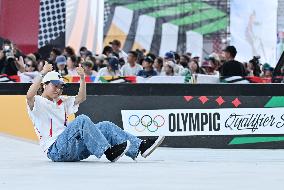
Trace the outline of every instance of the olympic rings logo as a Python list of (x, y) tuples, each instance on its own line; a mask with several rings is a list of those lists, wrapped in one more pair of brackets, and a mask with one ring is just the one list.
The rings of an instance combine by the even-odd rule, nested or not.
[(145, 115), (140, 118), (138, 115), (131, 115), (129, 118), (128, 122), (130, 126), (134, 127), (136, 131), (141, 132), (145, 131), (146, 129), (150, 132), (155, 132), (161, 127), (165, 124), (165, 120), (163, 116), (159, 115), (157, 115), (153, 118), (149, 115)]

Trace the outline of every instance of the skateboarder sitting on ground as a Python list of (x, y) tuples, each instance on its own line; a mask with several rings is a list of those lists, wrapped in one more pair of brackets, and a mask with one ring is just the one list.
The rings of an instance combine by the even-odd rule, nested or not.
[[(43, 150), (52, 161), (58, 162), (79, 161), (88, 158), (91, 154), (99, 158), (104, 154), (109, 161), (114, 162), (125, 154), (135, 160), (140, 153), (145, 158), (151, 154), (163, 141), (164, 137), (142, 140), (126, 132), (112, 122), (104, 121), (94, 124), (89, 117), (82, 115), (77, 116), (72, 122), (68, 123), (67, 118), (70, 114), (76, 113), (80, 104), (86, 100), (86, 85), (84, 71), (80, 65), (76, 70), (80, 78), (80, 88), (77, 96), (62, 96), (62, 92), (65, 84), (60, 74), (54, 71), (51, 64), (45, 64), (41, 73), (30, 87), (27, 94), (28, 113), (34, 125), (35, 131), (39, 139), (40, 145)], [(40, 89), (42, 89), (42, 95), (37, 95)]]

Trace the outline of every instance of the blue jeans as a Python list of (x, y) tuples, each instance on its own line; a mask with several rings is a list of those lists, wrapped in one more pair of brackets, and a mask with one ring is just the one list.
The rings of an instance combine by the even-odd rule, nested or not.
[(136, 158), (139, 152), (139, 147), (142, 141), (142, 140), (124, 131), (116, 125), (111, 122), (107, 121), (100, 122), (96, 124), (93, 123), (90, 118), (84, 115), (79, 115), (75, 120), (70, 123), (64, 131), (60, 134), (55, 142), (48, 150), (47, 157), (53, 161), (58, 162), (79, 161), (87, 158), (91, 155), (94, 155), (98, 158), (100, 158), (108, 148), (114, 145), (122, 143), (129, 140), (131, 144), (129, 149), (126, 155), (134, 159)]

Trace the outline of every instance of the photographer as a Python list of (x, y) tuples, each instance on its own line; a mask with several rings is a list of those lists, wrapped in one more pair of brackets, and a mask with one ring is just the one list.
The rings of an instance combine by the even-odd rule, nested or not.
[(260, 77), (261, 73), (259, 58), (260, 60), (260, 56), (254, 56), (252, 60), (250, 60), (247, 66), (246, 71), (247, 72), (247, 76), (253, 76)]
[(9, 40), (5, 40), (3, 44), (2, 50), (0, 50), (0, 75), (5, 74), (10, 75), (8, 76), (17, 75), (18, 70), (22, 70), (23, 65), (18, 61), (19, 56), (17, 55), (15, 55), (17, 51), (18, 50), (14, 49), (13, 45)]

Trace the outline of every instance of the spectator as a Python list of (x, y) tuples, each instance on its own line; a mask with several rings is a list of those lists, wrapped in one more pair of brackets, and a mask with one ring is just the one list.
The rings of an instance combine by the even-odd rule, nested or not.
[(57, 56), (55, 61), (56, 65), (55, 71), (58, 72), (61, 76), (65, 76), (68, 75), (67, 62), (66, 57), (62, 55), (58, 56)]
[(192, 60), (196, 61), (198, 64), (199, 66), (200, 60), (200, 56), (194, 55), (196, 56), (193, 56)]
[(31, 83), (39, 73), (38, 70), (38, 64), (37, 64), (35, 56), (33, 54), (29, 54), (26, 58), (25, 67), (24, 72), (21, 72), (21, 70), (18, 74), (22, 83)]
[(82, 46), (79, 50), (80, 57), (84, 57), (82, 56), (85, 55), (88, 50), (86, 47)]
[(164, 70), (161, 75), (164, 76), (173, 76), (177, 74), (175, 74), (175, 70), (176, 64), (172, 61), (165, 61), (163, 68), (164, 66)]
[(171, 52), (166, 52), (164, 56), (164, 60), (167, 61), (174, 61), (175, 63), (175, 58), (174, 53), (170, 51)]
[(121, 74), (119, 70), (119, 60), (115, 57), (110, 57), (106, 59), (107, 65), (107, 67), (105, 67), (99, 70), (98, 74), (98, 78), (104, 76), (109, 76), (116, 77), (121, 76)]
[(3, 44), (3, 47), (1, 51), (0, 52), (0, 75), (2, 74), (6, 74), (10, 76), (15, 75), (17, 75), (17, 72), (20, 70), (24, 70), (23, 62), (22, 64), (18, 61), (19, 55), (14, 54), (19, 51), (15, 50), (13, 45), (10, 40), (5, 40)]
[(115, 58), (120, 59), (119, 56), (119, 54), (115, 52), (113, 52), (107, 57), (117, 57)]
[(163, 58), (161, 57), (157, 57), (154, 62), (154, 66), (153, 64), (154, 69), (157, 73), (157, 75), (161, 75), (163, 67)]
[(145, 55), (144, 57), (144, 52), (138, 49), (135, 50), (137, 54), (137, 63), (140, 65), (142, 65), (142, 63), (144, 59)]
[(49, 63), (44, 60), (40, 60), (37, 65), (37, 69), (40, 73), (43, 69), (44, 64), (48, 64)]
[(216, 54), (214, 53), (210, 55), (209, 56), (207, 59), (207, 61), (211, 64), (213, 68), (218, 74), (219, 76), (219, 71), (220, 65), (219, 56)]
[(125, 66), (125, 60), (123, 58), (119, 58), (119, 68), (121, 68), (124, 64)]
[(118, 58), (123, 58), (126, 63), (127, 61), (127, 56), (128, 56), (121, 48), (121, 42), (118, 40), (114, 39), (113, 41), (108, 44), (111, 44), (113, 52), (117, 53), (119, 55)]
[(93, 68), (91, 69), (97, 72), (98, 71), (97, 66), (95, 63), (96, 62), (96, 58), (92, 56), (87, 56), (89, 57), (86, 57), (85, 61), (91, 61), (93, 64)]
[(218, 75), (218, 76), (220, 75), (219, 72), (220, 63), (216, 58), (211, 55), (210, 55), (208, 59), (207, 60), (209, 64), (211, 67), (207, 72), (211, 73), (209, 74), (212, 75)]
[(271, 67), (270, 64), (266, 63), (264, 63), (261, 68), (262, 74), (264, 73), (264, 70)]
[(93, 71), (94, 64), (93, 62), (89, 60), (90, 61), (86, 61), (82, 63), (82, 66), (84, 70), (86, 76), (97, 76), (98, 74), (94, 69)]
[(77, 61), (77, 57), (74, 55), (73, 55), (67, 58), (67, 65), (68, 75), (73, 76), (78, 76), (78, 74), (76, 70), (77, 66), (78, 68)]
[(106, 67), (106, 63), (105, 65), (104, 63), (107, 57), (105, 54), (101, 54), (96, 56), (95, 55), (96, 62), (95, 60), (95, 64), (97, 68), (97, 70), (99, 70), (104, 67)]
[[(151, 57), (153, 61), (154, 60), (156, 59), (156, 55), (152, 53), (147, 53), (145, 57)], [(144, 61), (144, 56), (143, 59)], [(143, 61), (142, 60), (142, 62), (143, 62)]]
[(59, 49), (55, 48), (53, 48), (50, 53), (50, 55), (48, 59), (49, 63), (53, 65), (54, 69), (56, 67), (55, 62), (57, 56), (61, 55), (61, 51)]
[(192, 74), (196, 74), (200, 73), (200, 68), (197, 61), (195, 60), (191, 60), (188, 65), (188, 67), (190, 70)]
[(236, 55), (237, 55), (237, 51), (235, 47), (233, 46), (228, 46), (223, 50), (224, 52), (224, 54), (226, 61), (222, 67), (221, 70), (221, 75), (224, 76), (245, 76), (245, 69), (242, 63), (238, 62), (239, 61), (234, 60)]
[(188, 52), (184, 55), (188, 56), (188, 57), (191, 61), (192, 53)]
[(208, 75), (218, 75), (220, 74), (216, 71), (215, 70), (213, 64), (212, 66), (212, 61), (211, 63), (208, 59), (208, 61), (204, 61), (202, 64), (202, 68), (203, 68), (205, 74)]
[(37, 61), (35, 55), (33, 54), (28, 54), (25, 58), (24, 60), (25, 62), (26, 63), (30, 61), (37, 65)]
[(268, 78), (272, 77), (274, 69), (274, 68), (270, 66), (270, 65), (266, 63), (263, 67), (263, 73), (262, 77), (264, 78)]
[(140, 65), (136, 63), (137, 59), (137, 53), (135, 51), (131, 51), (128, 53), (127, 62), (126, 64), (122, 66), (121, 71), (121, 75), (124, 76), (136, 76), (140, 70), (143, 70), (143, 67)]
[(82, 54), (81, 59), (84, 61), (91, 60), (89, 58), (93, 56), (92, 52), (88, 50), (86, 51)]
[(179, 55), (177, 53), (176, 56), (174, 52), (167, 52), (164, 57), (164, 60), (167, 61), (171, 61), (176, 64), (175, 68), (174, 69), (175, 75), (181, 75), (183, 73), (184, 67), (181, 65), (177, 64), (175, 57), (178, 57), (176, 58), (180, 59)]
[(183, 68), (187, 68), (188, 66), (188, 62), (189, 64), (190, 58), (186, 55), (181, 55), (180, 58), (180, 62), (179, 63)]
[(137, 75), (138, 76), (140, 76), (146, 78), (153, 76), (157, 76), (157, 72), (155, 71), (154, 70), (153, 65), (154, 61), (151, 56), (147, 56), (144, 60), (142, 64), (143, 68), (143, 70), (139, 71)]
[(180, 56), (177, 52), (173, 52), (175, 60), (175, 62), (173, 63), (177, 64), (175, 65), (182, 68), (183, 70), (183, 66), (180, 65)]
[(38, 52), (34, 52), (33, 54), (35, 57), (37, 62), (38, 62), (43, 59), (41, 54)]
[(255, 76), (260, 77), (262, 71), (261, 71), (259, 59), (260, 59), (260, 57), (254, 56), (252, 60), (249, 61), (248, 65), (248, 69), (250, 69), (252, 73), (250, 73), (251, 75), (249, 76)]
[(102, 53), (103, 54), (108, 57), (111, 56), (109, 55), (113, 53), (113, 50), (111, 46), (105, 46)]
[(68, 46), (66, 47), (65, 47), (63, 51), (63, 55), (68, 58), (68, 57), (75, 56), (75, 54), (76, 56), (75, 51), (72, 47)]

